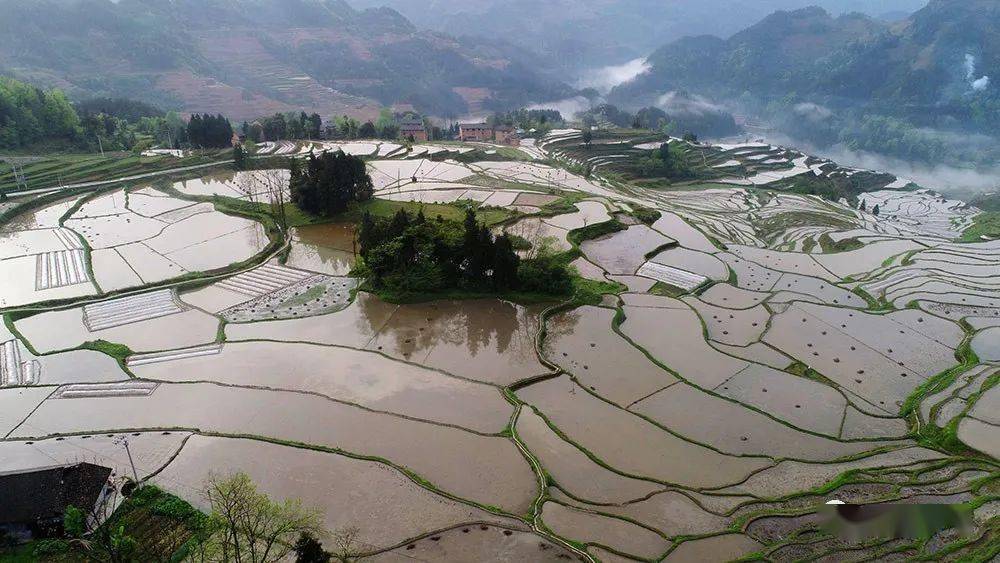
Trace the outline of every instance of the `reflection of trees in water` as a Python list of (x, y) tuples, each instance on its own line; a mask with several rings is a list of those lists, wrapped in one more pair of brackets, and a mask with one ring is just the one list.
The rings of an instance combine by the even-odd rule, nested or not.
[(354, 253), (355, 229), (354, 223), (330, 223), (328, 224), (306, 226), (293, 229), (293, 238), (297, 243), (334, 250)]
[[(574, 332), (582, 317), (581, 309), (574, 309), (569, 311), (563, 312), (549, 317), (546, 322), (546, 337), (543, 343), (543, 352), (547, 354), (551, 353), (553, 343), (560, 340), (571, 336)], [(557, 358), (549, 357), (550, 361), (556, 362)], [(612, 330), (609, 325), (608, 330)]]
[[(540, 307), (527, 308), (499, 300), (488, 299), (468, 301), (449, 301), (400, 306), (382, 331), (383, 335), (392, 339), (391, 345), (405, 357), (443, 345), (455, 348), (464, 347), (473, 358), (484, 350), (492, 348), (496, 354), (515, 354), (518, 359), (534, 358), (534, 340), (537, 332)], [(365, 318), (378, 313), (373, 302), (378, 300), (373, 297), (362, 304), (362, 312)], [(372, 328), (371, 322), (366, 320), (367, 328)]]
[[(374, 336), (376, 331), (380, 330), (393, 311), (398, 306), (386, 303), (369, 293), (365, 292), (357, 292), (355, 300), (355, 304), (351, 306), (359, 309), (355, 323), (355, 328), (357, 333), (367, 335)], [(350, 313), (350, 309), (343, 311), (343, 313)]]

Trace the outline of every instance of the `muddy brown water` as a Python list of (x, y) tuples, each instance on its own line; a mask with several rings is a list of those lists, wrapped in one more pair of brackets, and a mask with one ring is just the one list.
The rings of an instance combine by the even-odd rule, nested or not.
[(356, 259), (355, 235), (356, 229), (354, 223), (329, 223), (331, 224), (314, 225), (295, 228), (291, 230), (292, 244), (287, 262), (288, 266), (335, 275), (345, 275), (351, 271)]
[(612, 331), (612, 322), (616, 312), (610, 309), (587, 306), (550, 317), (547, 322), (547, 335), (544, 349), (548, 359), (574, 375), (585, 385), (595, 392), (622, 406), (626, 406), (676, 382), (678, 378), (651, 362), (643, 353)]
[[(525, 512), (537, 492), (537, 481), (527, 462), (511, 440), (501, 437), (480, 436), (463, 430), (367, 411), (319, 397), (300, 393), (226, 387), (213, 384), (178, 384), (162, 383), (149, 396), (130, 396), (51, 399), (44, 402), (13, 435), (24, 438), (84, 432), (104, 433), (121, 429), (196, 428), (206, 432), (258, 436), (329, 447), (390, 460), (413, 471), (445, 491), (486, 504), (498, 506), (518, 514)], [(42, 397), (51, 389), (38, 389)]]
[(798, 431), (741, 405), (715, 397), (686, 384), (677, 384), (638, 403), (630, 409), (641, 413), (680, 434), (728, 453), (739, 455), (767, 455), (817, 461), (826, 461), (876, 448), (882, 444), (860, 443), (843, 443)]
[(725, 561), (738, 559), (743, 555), (759, 550), (763, 545), (745, 535), (735, 534), (716, 536), (699, 540), (684, 542), (668, 555), (665, 561), (672, 563), (698, 563), (706, 561)]
[(544, 305), (523, 306), (495, 299), (459, 301), (450, 300), (399, 306), (366, 347), (371, 350), (475, 380), (504, 385), (550, 371), (538, 361), (535, 349), (535, 340), (539, 325), (539, 317)]
[(600, 504), (619, 504), (643, 498), (662, 489), (663, 485), (620, 475), (596, 463), (573, 445), (563, 440), (529, 407), (520, 412), (516, 426), (518, 435), (560, 487), (579, 499)]
[(0, 225), (0, 233), (11, 233), (24, 230), (46, 228), (55, 228), (59, 226), (59, 220), (76, 202), (82, 196), (76, 196), (53, 203), (43, 207), (22, 212)]
[(648, 559), (655, 559), (669, 548), (670, 542), (654, 532), (623, 520), (589, 513), (552, 502), (548, 502), (543, 505), (542, 518), (547, 526), (562, 537), (594, 542), (611, 547), (616, 550)]
[(258, 386), (320, 393), (335, 399), (356, 403), (366, 407), (460, 426), (487, 433), (499, 433), (504, 429), (513, 411), (513, 406), (505, 400), (496, 388), (455, 378), (410, 364), (389, 359), (378, 354), (346, 348), (306, 344), (270, 342), (229, 342), (220, 353), (131, 367), (139, 378), (172, 381), (215, 381), (232, 385)]
[(564, 563), (578, 560), (577, 556), (531, 532), (511, 530), (484, 524), (470, 523), (408, 544), (393, 550), (365, 559), (379, 563), (411, 563), (415, 561), (492, 561), (506, 563), (530, 562), (535, 563)]
[(517, 396), (539, 410), (563, 433), (612, 467), (627, 473), (692, 487), (714, 487), (739, 482), (753, 471), (770, 465), (769, 460), (731, 457), (681, 439), (631, 413), (609, 404), (573, 384), (566, 375), (518, 390)]
[(697, 314), (686, 307), (682, 309), (625, 307), (626, 320), (621, 327), (624, 333), (663, 364), (674, 370), (684, 378), (703, 388), (713, 388), (746, 367), (747, 363), (725, 355), (711, 348), (704, 339), (701, 322)]
[(664, 491), (654, 494), (643, 500), (621, 505), (608, 505), (597, 507), (589, 506), (570, 498), (559, 490), (552, 490), (552, 499), (569, 505), (598, 510), (604, 513), (619, 516), (645, 525), (670, 536), (707, 534), (725, 529), (730, 524), (726, 518), (710, 513), (703, 509), (686, 495), (676, 491)]
[(428, 532), (472, 521), (484, 521), (497, 524), (517, 525), (517, 520), (494, 515), (481, 509), (439, 496), (419, 486), (394, 468), (380, 463), (354, 459), (330, 453), (307, 450), (251, 440), (193, 436), (184, 446), (177, 458), (155, 478), (156, 482), (198, 506), (208, 509), (200, 492), (211, 474), (247, 473), (262, 490), (275, 500), (300, 499), (306, 507), (321, 511), (326, 528), (333, 531), (353, 526), (358, 527), (358, 541), (374, 549), (389, 547)]
[(609, 273), (628, 275), (634, 274), (645, 261), (645, 255), (662, 246), (674, 241), (644, 225), (636, 225), (625, 230), (601, 237), (583, 242), (581, 248), (586, 257)]

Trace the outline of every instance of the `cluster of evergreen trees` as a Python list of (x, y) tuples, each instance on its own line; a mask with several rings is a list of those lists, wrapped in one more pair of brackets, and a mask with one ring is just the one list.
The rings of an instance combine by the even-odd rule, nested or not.
[(406, 292), (425, 292), (456, 288), (472, 290), (505, 291), (515, 287), (520, 259), (514, 251), (511, 241), (505, 234), (495, 238), (488, 228), (478, 222), (472, 209), (468, 210), (464, 223), (441, 219), (427, 221), (422, 211), (414, 217), (401, 208), (391, 220), (377, 219), (366, 213), (362, 221), (358, 241), (372, 283), (377, 287)]
[(694, 132), (703, 135), (722, 136), (732, 134), (738, 131), (734, 118), (730, 113), (718, 109), (697, 107), (698, 100), (679, 94), (673, 98), (679, 100), (678, 105), (682, 107), (691, 106), (696, 109), (675, 112), (671, 115), (659, 108), (653, 106), (641, 108), (634, 114), (610, 104), (601, 104), (577, 115), (585, 125), (593, 127), (611, 125), (622, 128), (647, 129), (661, 132), (671, 135), (680, 135)]
[(523, 261), (515, 251), (513, 241), (506, 233), (495, 237), (488, 227), (478, 222), (474, 210), (469, 208), (463, 222), (446, 220), (439, 216), (434, 220), (425, 219), (422, 209), (415, 217), (401, 208), (390, 220), (376, 218), (366, 212), (361, 224), (358, 239), (366, 276), (376, 288), (405, 293), (435, 292), (453, 289), (482, 292), (504, 292), (514, 290), (551, 294), (566, 294), (572, 289), (572, 280), (567, 266), (555, 256), (550, 255)]
[(187, 134), (189, 142), (195, 147), (212, 148), (222, 148), (232, 146), (233, 129), (228, 119), (221, 115), (212, 116), (208, 114), (199, 115), (195, 114), (191, 118), (187, 126)]
[(73, 140), (82, 135), (79, 117), (65, 95), (59, 90), (43, 90), (6, 77), (0, 77), (0, 148), (15, 148), (50, 139), (64, 139)]
[(312, 214), (326, 217), (346, 211), (352, 202), (363, 202), (372, 199), (374, 188), (364, 162), (361, 158), (340, 151), (324, 153), (318, 157), (310, 153), (305, 169), (301, 167), (296, 159), (292, 159), (289, 184), (291, 199), (300, 209)]
[(290, 112), (286, 113), (279, 113), (255, 121), (251, 123), (244, 122), (241, 128), (242, 132), (250, 140), (254, 142), (286, 140), (295, 139), (320, 139), (323, 131), (323, 122), (321, 117), (317, 112), (308, 115), (304, 112)]
[(638, 172), (641, 177), (665, 177), (676, 181), (695, 177), (694, 171), (687, 161), (684, 150), (675, 143), (663, 143), (659, 148), (650, 152), (649, 156), (638, 160)]

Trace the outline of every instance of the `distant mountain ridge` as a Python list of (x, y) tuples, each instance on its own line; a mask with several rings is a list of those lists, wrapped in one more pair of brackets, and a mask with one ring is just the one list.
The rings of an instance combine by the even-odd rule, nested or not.
[[(650, 103), (669, 90), (689, 90), (745, 111), (765, 116), (798, 129), (798, 133), (818, 141), (851, 141), (846, 129), (898, 127), (900, 136), (910, 134), (907, 127), (976, 132), (993, 135), (1000, 121), (1000, 2), (993, 0), (934, 0), (902, 22), (889, 23), (856, 13), (834, 17), (818, 7), (775, 13), (728, 39), (706, 36), (685, 38), (661, 47), (648, 57), (649, 71), (611, 91), (610, 102), (636, 107)], [(872, 125), (874, 116), (898, 121)]]
[(861, 11), (874, 16), (892, 10), (908, 14), (924, 6), (928, 0), (751, 0), (504, 0), (349, 0), (357, 7), (391, 6), (420, 26), (457, 35), (486, 34), (523, 42), (525, 47), (536, 51), (545, 62), (566, 71), (616, 64), (647, 55), (661, 45), (685, 36), (709, 34), (727, 38), (771, 13), (816, 4), (834, 13)]
[(119, 0), (0, 0), (0, 72), (41, 85), (61, 87), (74, 97), (127, 96), (182, 111), (223, 113), (235, 119), (247, 119), (279, 111), (315, 110), (327, 117), (344, 113), (360, 117), (373, 117), (380, 106), (397, 104), (440, 115), (460, 115), (470, 111), (508, 107), (551, 96), (565, 95), (569, 88), (533, 70), (531, 55), (503, 41), (457, 39), (446, 34), (419, 31), (409, 20), (390, 8), (354, 9), (342, 0)]

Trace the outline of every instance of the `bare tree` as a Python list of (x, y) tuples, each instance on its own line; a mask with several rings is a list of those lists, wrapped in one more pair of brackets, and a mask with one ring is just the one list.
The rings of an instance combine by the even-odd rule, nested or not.
[(348, 563), (355, 560), (366, 546), (359, 541), (360, 529), (356, 527), (347, 527), (338, 530), (332, 534), (332, 548), (331, 555), (342, 563)]
[(303, 532), (317, 536), (323, 534), (320, 512), (305, 508), (299, 500), (272, 501), (267, 495), (259, 491), (253, 481), (244, 472), (229, 476), (210, 475), (202, 493), (212, 510), (210, 517), (210, 534), (193, 556), (196, 561), (247, 563), (275, 563), (286, 559), (293, 549), (296, 541)]
[(286, 211), (286, 204), (288, 200), (288, 179), (284, 170), (274, 169), (256, 170), (242, 172), (237, 174), (237, 189), (246, 196), (248, 200), (254, 203), (264, 201), (270, 206), (270, 212), (282, 233), (287, 232), (288, 225)]
[(508, 226), (503, 229), (508, 235), (512, 235), (525, 241), (530, 244), (530, 248), (518, 252), (525, 259), (533, 259), (548, 253), (554, 252), (558, 241), (556, 237), (546, 234), (545, 226), (539, 217), (534, 220), (523, 220)]

